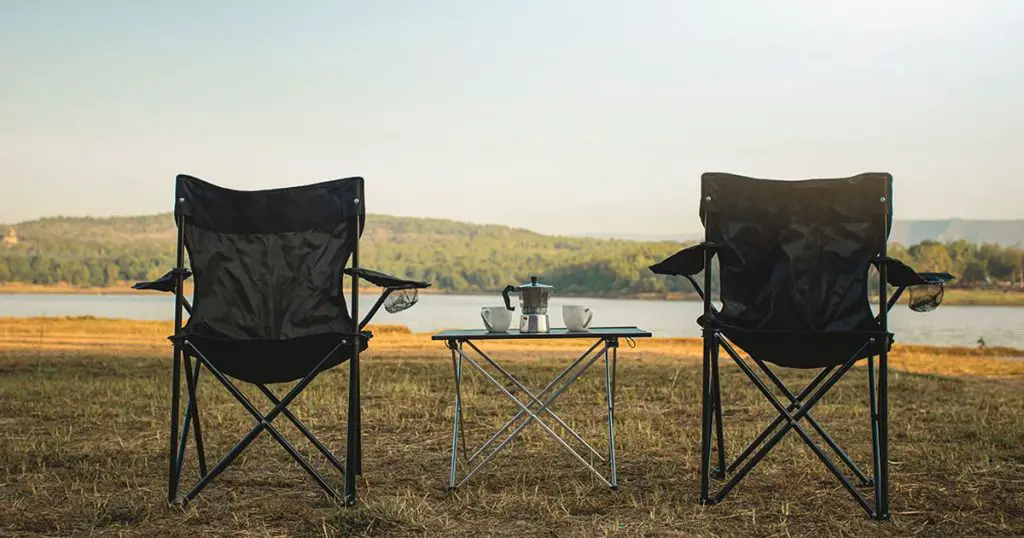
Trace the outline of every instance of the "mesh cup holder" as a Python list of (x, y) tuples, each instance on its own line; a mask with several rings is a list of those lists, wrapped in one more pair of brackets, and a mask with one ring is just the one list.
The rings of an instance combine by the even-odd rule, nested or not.
[(908, 305), (910, 309), (916, 312), (928, 312), (934, 310), (941, 304), (944, 294), (944, 284), (938, 283), (910, 287)]
[(392, 314), (406, 310), (414, 305), (418, 302), (418, 291), (414, 288), (410, 289), (395, 290), (385, 299), (384, 306), (385, 310)]

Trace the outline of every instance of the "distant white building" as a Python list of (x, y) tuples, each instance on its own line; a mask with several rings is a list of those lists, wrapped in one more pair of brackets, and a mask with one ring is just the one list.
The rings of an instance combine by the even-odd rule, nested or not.
[(9, 226), (5, 235), (3, 239), (3, 244), (8, 247), (13, 246), (17, 244), (18, 240), (14, 226)]

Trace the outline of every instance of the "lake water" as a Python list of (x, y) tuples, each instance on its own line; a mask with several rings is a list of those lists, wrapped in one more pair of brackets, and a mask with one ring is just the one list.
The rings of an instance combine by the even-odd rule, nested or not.
[[(903, 305), (897, 305), (890, 313), (890, 330), (896, 334), (897, 342), (942, 345), (976, 346), (979, 337), (983, 337), (987, 345), (1024, 348), (1024, 307), (970, 306), (944, 305), (929, 313), (915, 313)], [(148, 295), (92, 295), (0, 294), (0, 317), (61, 316), (88, 316), (150, 320), (173, 320), (173, 297)], [(554, 297), (549, 308), (552, 326), (561, 326), (561, 304), (587, 304), (594, 310), (593, 326), (637, 326), (661, 337), (699, 336), (699, 327), (694, 323), (701, 311), (702, 303), (695, 301), (608, 299)], [(483, 327), (478, 313), (481, 306), (495, 306), (503, 304), (500, 295), (486, 296), (422, 294), (419, 303), (410, 309), (396, 314), (389, 314), (382, 308), (373, 319), (373, 323), (406, 325), (415, 332), (431, 332), (447, 328)], [(365, 312), (376, 300), (376, 296), (365, 294), (360, 296), (361, 309)]]

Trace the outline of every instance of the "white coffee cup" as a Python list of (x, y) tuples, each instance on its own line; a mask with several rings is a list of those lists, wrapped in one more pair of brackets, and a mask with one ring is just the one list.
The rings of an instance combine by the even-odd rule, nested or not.
[(582, 305), (564, 305), (562, 308), (562, 315), (564, 324), (569, 331), (578, 332), (587, 330), (593, 318), (593, 313), (589, 306)]
[(481, 308), (481, 315), (486, 329), (490, 332), (506, 332), (511, 324), (512, 318), (512, 311), (508, 310), (505, 306), (496, 306), (492, 307), (485, 307)]

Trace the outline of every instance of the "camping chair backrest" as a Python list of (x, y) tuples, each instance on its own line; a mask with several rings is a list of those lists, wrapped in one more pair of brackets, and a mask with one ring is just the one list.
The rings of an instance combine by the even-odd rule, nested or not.
[(872, 257), (884, 255), (890, 228), (892, 176), (882, 173), (862, 174), (848, 178), (789, 181), (757, 179), (722, 173), (707, 173), (702, 176), (700, 213), (706, 234), (706, 242), (718, 248), (722, 319), (743, 329), (777, 331), (849, 331), (875, 328), (868, 298), (867, 279)]
[(255, 191), (240, 191), (223, 188), (187, 175), (177, 176), (175, 216), (189, 260), (194, 282), (193, 308), (185, 332), (195, 335), (215, 338), (253, 340), (283, 340), (329, 333), (351, 333), (354, 327), (343, 296), (339, 291), (341, 271), (356, 248), (365, 219), (362, 178), (348, 178), (297, 187)]

